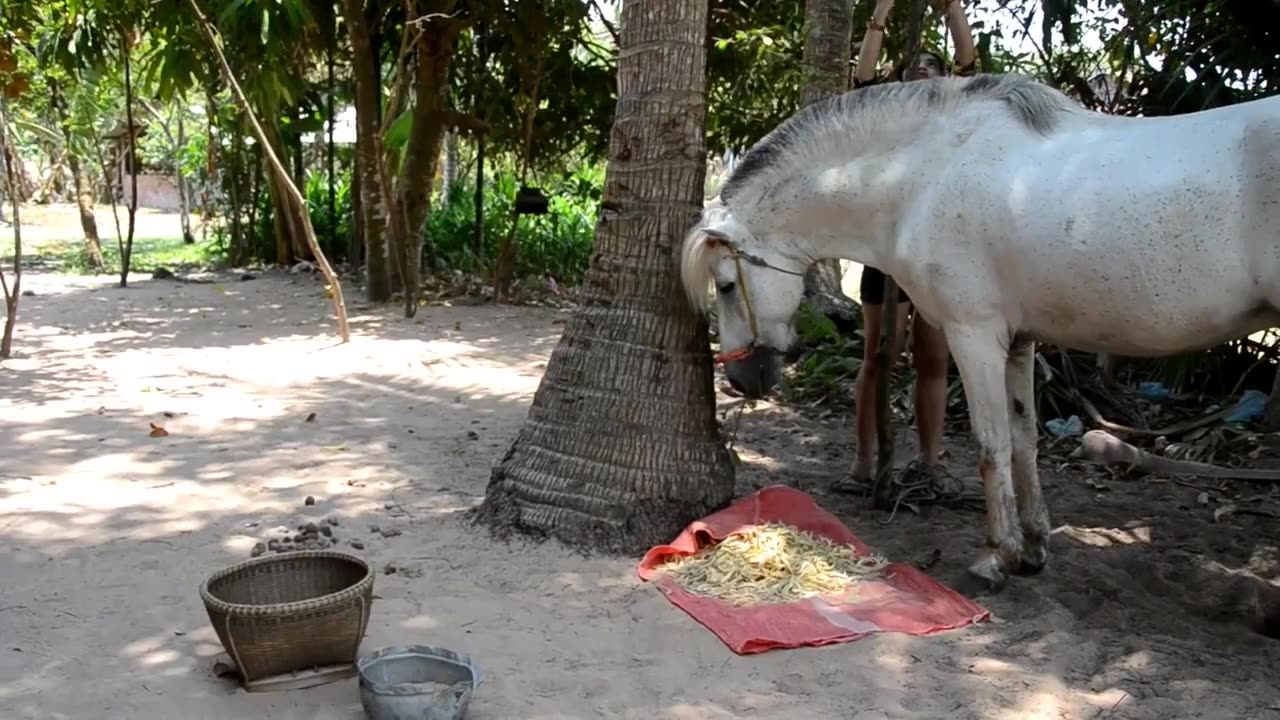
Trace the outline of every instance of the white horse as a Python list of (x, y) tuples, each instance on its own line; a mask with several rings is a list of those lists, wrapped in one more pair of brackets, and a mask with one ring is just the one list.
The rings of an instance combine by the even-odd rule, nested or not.
[(803, 296), (802, 273), (817, 260), (841, 258), (880, 268), (908, 292), (918, 312), (945, 333), (966, 390), (986, 499), (987, 545), (968, 569), (990, 591), (1000, 590), (1010, 573), (1035, 574), (1048, 561), (1050, 524), (1036, 469), (1033, 350), (1035, 341), (1135, 357), (1158, 357), (1199, 349), (1280, 324), (1280, 96), (1174, 117), (1130, 118), (1093, 113), (1047, 85), (1016, 75), (983, 75), (871, 86), (806, 107), (762, 139), (744, 158), (684, 241), (681, 278), (695, 306), (705, 309), (714, 283), (725, 369), (732, 385), (754, 398), (775, 386), (779, 355), (795, 342), (791, 319)]

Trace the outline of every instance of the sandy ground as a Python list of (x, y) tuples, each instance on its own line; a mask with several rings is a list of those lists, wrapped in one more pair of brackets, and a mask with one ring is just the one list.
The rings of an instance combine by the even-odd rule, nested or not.
[[(1042, 469), (1056, 525), (1050, 569), (983, 601), (996, 615), (992, 623), (924, 638), (884, 635), (836, 646), (739, 657), (634, 575), (635, 558), (583, 558), (554, 546), (498, 545), (458, 520), (483, 494), (490, 467), (514, 436), (560, 329), (556, 310), (502, 307), (429, 308), (413, 321), (352, 301), (354, 342), (336, 346), (319, 277), (276, 275), (204, 285), (138, 279), (126, 290), (110, 280), (29, 274), (14, 358), (0, 367), (0, 718), (360, 719), (356, 680), (281, 694), (248, 694), (210, 672), (219, 647), (196, 590), (206, 574), (240, 560), (274, 528), (333, 515), (343, 546), (377, 565), (376, 600), (363, 651), (413, 641), (473, 653), (487, 678), (472, 703), (473, 718), (764, 718), (794, 720), (825, 718), (1280, 718), (1280, 642), (1257, 631), (1275, 633), (1280, 564), (1275, 520), (1234, 514), (1216, 523), (1193, 487), (1143, 481), (1087, 482), (1078, 470)], [(825, 492), (852, 459), (850, 416), (817, 417), (766, 404), (745, 415), (738, 437), (740, 495), (779, 481), (807, 490), (874, 546), (900, 561), (942, 551), (931, 574), (955, 582), (981, 543), (979, 515), (942, 509), (900, 514), (889, 526), (857, 500)], [(971, 444), (952, 437), (952, 471), (974, 483)], [(151, 422), (164, 425), (169, 437), (149, 438)]]

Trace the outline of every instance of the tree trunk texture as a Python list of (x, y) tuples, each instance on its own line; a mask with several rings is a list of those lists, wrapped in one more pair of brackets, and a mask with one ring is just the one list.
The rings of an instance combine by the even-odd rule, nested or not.
[(93, 271), (101, 271), (105, 269), (105, 263), (102, 251), (94, 212), (95, 206), (91, 186), (84, 174), (84, 170), (79, 158), (73, 153), (69, 152), (68, 157), (72, 172), (80, 219), (84, 236), (85, 254), (86, 259)]
[[(263, 169), (267, 174), (267, 187), (271, 202), (276, 243), (277, 263), (281, 265), (290, 265), (296, 260), (310, 260), (311, 256), (304, 234), (304, 222), (299, 213), (306, 209), (296, 207), (290, 202), (289, 193), (284, 178), (278, 176), (267, 167)], [(261, 113), (262, 117), (270, 118), (263, 123), (263, 129), (269, 140), (276, 156), (286, 163), (285, 145), (273, 113)]]
[(435, 2), (430, 11), (418, 16), (419, 25), (423, 26), (416, 48), (415, 102), (412, 128), (390, 206), (393, 254), (399, 273), (404, 300), (405, 317), (413, 317), (417, 310), (420, 287), (424, 225), (430, 211), (434, 180), (447, 125), (448, 97), (448, 69), (462, 24), (443, 16), (453, 10), (454, 1)]
[(591, 265), (583, 286), (583, 297), (551, 357), (524, 426), (492, 474), (484, 503), (470, 516), (500, 537), (515, 532), (608, 552), (637, 553), (672, 538), (690, 522), (726, 505), (733, 495), (734, 468), (716, 419), (711, 357), (706, 321), (691, 310), (674, 271), (681, 241), (701, 210), (705, 175), (706, 49), (707, 0), (628, 0), (623, 4), (618, 73), (619, 94), (606, 180)]
[(0, 268), (0, 286), (3, 290), (3, 298), (5, 306), (5, 319), (2, 333), (0, 333), (0, 359), (6, 359), (12, 356), (12, 341), (16, 323), (21, 293), (21, 270), (22, 248), (20, 198), (17, 186), (17, 174), (14, 166), (19, 164), (19, 157), (16, 152), (11, 152), (7, 135), (8, 107), (4, 96), (0, 93), (0, 171), (3, 175), (0, 181), (12, 206), (12, 224), (14, 236), (13, 273), (11, 286)]
[(447, 205), (450, 200), (450, 194), (453, 186), (458, 180), (460, 172), (460, 159), (458, 131), (447, 131), (443, 156), (441, 203)]
[(234, 134), (229, 161), (230, 181), (230, 248), (229, 257), (232, 267), (239, 267), (245, 264), (249, 256), (242, 219), (242, 210), (244, 206), (243, 191), (244, 182), (243, 141), (241, 133), (237, 130)]
[(125, 100), (128, 142), (127, 147), (130, 176), (130, 198), (128, 208), (128, 230), (121, 249), (121, 276), (119, 287), (127, 287), (128, 275), (130, 271), (138, 202), (137, 191), (137, 182), (139, 157), (136, 146), (137, 135), (133, 109), (134, 101), (130, 55), (130, 44), (127, 37), (121, 36), (121, 48), (124, 72)]
[(55, 79), (50, 79), (51, 103), (58, 114), (63, 133), (68, 163), (71, 170), (85, 245), (85, 259), (93, 271), (98, 272), (105, 270), (105, 263), (101, 247), (94, 211), (95, 204), (91, 185), (85, 176), (83, 165), (73, 146), (73, 139), (69, 114), (59, 83)]
[(183, 235), (184, 244), (195, 244), (195, 239), (191, 231), (189, 191), (182, 165), (183, 150), (186, 142), (183, 114), (184, 109), (179, 107), (176, 112), (176, 127), (177, 136), (174, 145), (174, 156), (173, 160), (180, 207), (180, 223)]
[(364, 239), (366, 270), (366, 296), (368, 301), (382, 303), (391, 299), (391, 278), (385, 231), (387, 226), (387, 206), (379, 159), (383, 155), (379, 115), (381, 79), (375, 60), (362, 0), (343, 0), (344, 14), (352, 48), (352, 72), (354, 77), (357, 135), (356, 151), (358, 156), (355, 170), (359, 174), (360, 212), (358, 219)]
[[(803, 55), (801, 99), (801, 107), (846, 92), (848, 82), (853, 20), (852, 0), (806, 0), (806, 37)], [(842, 329), (852, 330), (857, 327), (857, 314), (853, 302), (842, 292), (839, 260), (826, 260), (814, 264), (805, 275), (805, 299), (820, 313), (829, 317)]]

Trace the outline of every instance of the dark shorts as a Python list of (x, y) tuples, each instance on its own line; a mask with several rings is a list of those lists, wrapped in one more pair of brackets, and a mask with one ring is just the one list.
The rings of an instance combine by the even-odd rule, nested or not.
[[(864, 266), (861, 277), (860, 288), (861, 301), (865, 304), (878, 305), (883, 304), (885, 291), (885, 276), (881, 271), (868, 266)], [(898, 303), (910, 302), (909, 296), (902, 289), (898, 287)]]

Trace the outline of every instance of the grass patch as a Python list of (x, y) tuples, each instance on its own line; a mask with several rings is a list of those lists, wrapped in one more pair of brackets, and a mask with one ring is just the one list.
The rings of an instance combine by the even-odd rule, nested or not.
[[(160, 266), (171, 268), (203, 268), (220, 264), (223, 252), (212, 242), (184, 244), (181, 237), (136, 237), (133, 243), (130, 272), (149, 272)], [(24, 265), (40, 265), (66, 272), (88, 274), (89, 269), (82, 238), (70, 240), (43, 239), (32, 241), (24, 239)], [(116, 274), (120, 272), (120, 252), (115, 237), (103, 238), (102, 247), (107, 273)], [(12, 236), (0, 237), (0, 257), (7, 266), (12, 264), (14, 245)]]

